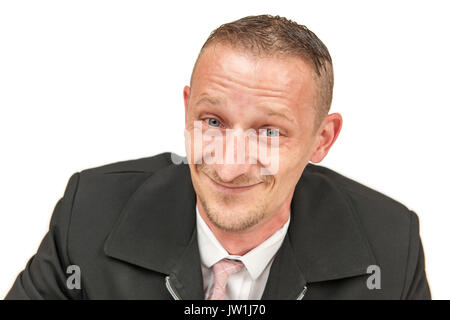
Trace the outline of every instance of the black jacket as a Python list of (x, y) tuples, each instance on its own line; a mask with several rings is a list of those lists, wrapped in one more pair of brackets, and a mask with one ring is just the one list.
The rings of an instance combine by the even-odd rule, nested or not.
[[(37, 252), (18, 276), (6, 299), (204, 299), (200, 261), (196, 234), (195, 195), (188, 166), (172, 164), (170, 152), (152, 157), (116, 163), (75, 173), (69, 180), (64, 195), (55, 206), (49, 229)], [(285, 240), (277, 252), (262, 299), (431, 299), (427, 281), (417, 215), (402, 204), (324, 167), (308, 164), (297, 185), (291, 206), (291, 220)], [(67, 289), (66, 280), (72, 274), (66, 270), (69, 265), (79, 265), (81, 273), (81, 289)], [(381, 289), (369, 289), (367, 283), (371, 275), (367, 268), (374, 265), (380, 268)]]

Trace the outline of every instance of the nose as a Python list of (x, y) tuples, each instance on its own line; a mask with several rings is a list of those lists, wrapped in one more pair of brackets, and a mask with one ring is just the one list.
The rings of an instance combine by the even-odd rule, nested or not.
[(229, 183), (237, 179), (242, 175), (242, 179), (239, 179), (239, 183), (241, 184), (250, 183), (249, 178), (253, 176), (252, 172), (257, 162), (257, 154), (256, 150), (257, 146), (255, 136), (249, 135), (239, 127), (232, 130), (228, 130), (225, 137), (222, 134), (215, 138), (218, 148), (222, 153), (217, 155), (214, 150), (214, 154), (217, 158), (215, 163), (209, 163), (213, 166), (216, 173), (223, 183)]
[(251, 165), (249, 164), (219, 164), (215, 166), (215, 170), (217, 174), (221, 180), (222, 181), (226, 183), (229, 183), (237, 179), (238, 177), (243, 176), (247, 176), (247, 177), (251, 176)]

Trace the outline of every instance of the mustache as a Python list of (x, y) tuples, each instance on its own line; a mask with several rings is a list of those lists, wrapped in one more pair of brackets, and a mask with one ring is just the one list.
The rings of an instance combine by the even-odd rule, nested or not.
[(241, 175), (237, 177), (233, 180), (229, 182), (226, 182), (222, 180), (215, 170), (214, 170), (207, 165), (203, 163), (201, 164), (197, 164), (197, 169), (205, 174), (213, 180), (219, 183), (230, 185), (237, 187), (243, 186), (247, 186), (259, 183), (269, 184), (273, 179), (273, 175), (262, 175), (258, 177), (250, 177), (246, 175)]

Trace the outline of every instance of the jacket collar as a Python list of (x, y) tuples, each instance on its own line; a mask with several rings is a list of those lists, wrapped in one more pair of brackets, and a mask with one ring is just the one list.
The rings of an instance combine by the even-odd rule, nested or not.
[[(368, 266), (377, 263), (349, 200), (329, 178), (318, 170), (319, 166), (308, 164), (297, 184), (291, 206), (291, 220), (286, 238), (275, 257), (262, 299), (296, 299), (306, 283), (331, 280), (365, 274)], [(135, 192), (128, 201), (105, 243), (104, 250), (108, 256), (170, 276), (176, 290), (183, 299), (203, 299), (203, 286), (196, 232), (195, 209), (196, 196), (192, 184), (189, 168), (186, 164), (179, 165), (171, 164), (150, 176)]]

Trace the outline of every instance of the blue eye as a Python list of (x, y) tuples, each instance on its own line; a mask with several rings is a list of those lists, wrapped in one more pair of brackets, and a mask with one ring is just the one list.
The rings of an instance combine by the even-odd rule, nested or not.
[(274, 137), (279, 136), (279, 130), (277, 129), (272, 129), (268, 128), (270, 129), (264, 129), (265, 133), (268, 137)]
[(220, 126), (220, 122), (216, 119), (212, 118), (208, 118), (210, 119), (207, 119), (209, 125), (214, 127), (218, 127)]

